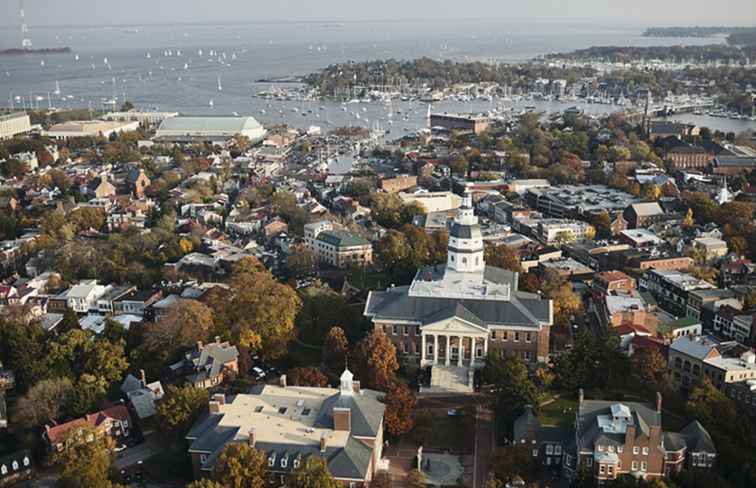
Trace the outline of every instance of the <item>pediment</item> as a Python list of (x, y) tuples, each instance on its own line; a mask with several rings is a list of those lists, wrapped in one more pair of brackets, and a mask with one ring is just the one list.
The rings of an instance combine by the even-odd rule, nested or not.
[(428, 333), (438, 333), (452, 334), (487, 335), (489, 331), (485, 328), (480, 326), (456, 317), (451, 318), (433, 323), (427, 324), (421, 327), (422, 331)]

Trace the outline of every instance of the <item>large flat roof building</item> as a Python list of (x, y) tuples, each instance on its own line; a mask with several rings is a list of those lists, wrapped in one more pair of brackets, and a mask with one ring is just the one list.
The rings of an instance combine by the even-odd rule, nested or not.
[(154, 140), (161, 142), (224, 142), (236, 136), (246, 136), (253, 144), (260, 141), (266, 136), (266, 131), (258, 121), (252, 117), (217, 117), (213, 116), (203, 117), (185, 117), (181, 116), (166, 119), (160, 124)]
[(4, 115), (0, 115), (0, 140), (11, 138), (17, 135), (29, 132), (31, 129), (30, 117), (24, 112), (17, 112)]
[(283, 377), (280, 385), (256, 385), (249, 394), (241, 394), (227, 398), (222, 394), (215, 394), (209, 404), (209, 414), (194, 425), (187, 436), (195, 477), (199, 478), (212, 469), (225, 446), (230, 443), (245, 443), (265, 453), (268, 459), (269, 480), (278, 486), (284, 483), (287, 475), (298, 468), (308, 457), (315, 456), (324, 459), (332, 476), (345, 485), (365, 486), (371, 481), (382, 457), (384, 405), (380, 400), (383, 394), (376, 391), (362, 389), (347, 369), (341, 376), (339, 389), (287, 386)]
[(42, 134), (55, 139), (66, 139), (80, 137), (103, 137), (107, 138), (112, 134), (133, 131), (139, 129), (139, 123), (135, 121), (128, 122), (110, 121), (93, 120), (89, 121), (70, 121), (54, 125)]

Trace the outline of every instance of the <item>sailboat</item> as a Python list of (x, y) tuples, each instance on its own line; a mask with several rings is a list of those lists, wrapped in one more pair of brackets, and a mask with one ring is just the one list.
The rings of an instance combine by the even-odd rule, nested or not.
[(56, 79), (56, 87), (53, 93), (54, 95), (58, 96), (62, 93), (61, 92), (60, 86), (58, 81)]
[(45, 65), (45, 61), (43, 60), (40, 61), (40, 66), (44, 67)]
[(75, 57), (75, 62), (78, 62), (80, 58), (79, 54), (76, 54)]
[(146, 54), (146, 59), (151, 59), (151, 54), (152, 53), (148, 52)]
[(210, 99), (209, 104), (210, 107), (214, 107), (214, 103), (213, 99)]
[(221, 80), (221, 78), (219, 75), (217, 79), (218, 81), (218, 91), (221, 92), (223, 91)]

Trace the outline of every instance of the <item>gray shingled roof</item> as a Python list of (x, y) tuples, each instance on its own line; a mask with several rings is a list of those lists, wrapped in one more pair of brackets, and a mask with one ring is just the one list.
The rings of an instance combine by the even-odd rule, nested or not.
[(715, 453), (717, 452), (713, 441), (711, 437), (704, 427), (697, 421), (693, 421), (681, 431), (681, 435), (685, 438), (688, 448), (692, 452), (700, 452)]
[(359, 437), (375, 437), (379, 431), (386, 405), (378, 401), (375, 392), (364, 392), (360, 394), (348, 395), (335, 394), (325, 400), (320, 409), (320, 414), (315, 423), (315, 427), (333, 429), (333, 408), (348, 408), (351, 412), (351, 424), (352, 434)]
[[(486, 327), (493, 325), (527, 326), (536, 327), (541, 323), (548, 323), (550, 319), (549, 301), (541, 299), (530, 294), (513, 293), (510, 301), (472, 300), (468, 299), (413, 297), (408, 295), (405, 288), (396, 288), (382, 292), (378, 291), (371, 292), (364, 312), (376, 321), (387, 320), (400, 320), (417, 321), (423, 324), (433, 323), (438, 316), (443, 317), (451, 306), (461, 305), (463, 313), (462, 319), (481, 324)], [(477, 321), (471, 320), (473, 316)]]

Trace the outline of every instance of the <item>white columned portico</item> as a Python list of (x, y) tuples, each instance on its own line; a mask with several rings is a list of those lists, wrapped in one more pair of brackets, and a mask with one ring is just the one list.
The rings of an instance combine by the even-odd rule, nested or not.
[(438, 335), (434, 333), (433, 338), (433, 363), (434, 365), (438, 363)]
[(461, 367), (463, 363), (463, 350), (464, 352), (463, 336), (458, 336), (458, 352), (457, 367)]
[(446, 366), (450, 366), (451, 362), (451, 343), (450, 339), (451, 339), (450, 335), (446, 335), (446, 343), (445, 360), (445, 364)]
[(427, 358), (427, 356), (426, 335), (425, 334), (421, 332), (421, 355), (420, 359), (421, 361), (421, 365), (423, 365)]

